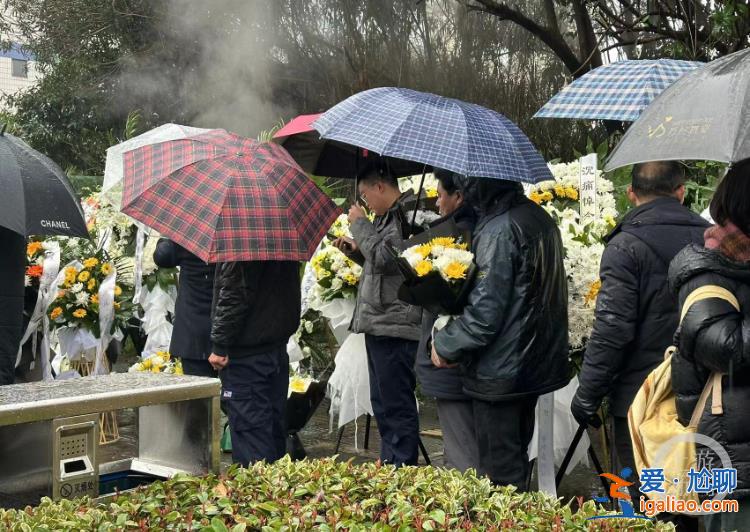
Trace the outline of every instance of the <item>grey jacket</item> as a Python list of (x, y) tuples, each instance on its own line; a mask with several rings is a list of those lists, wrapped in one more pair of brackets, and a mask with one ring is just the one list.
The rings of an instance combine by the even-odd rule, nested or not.
[(403, 209), (404, 204), (413, 203), (413, 194), (405, 193), (385, 215), (376, 217), (373, 223), (366, 219), (359, 219), (352, 224), (350, 230), (362, 256), (358, 262), (363, 262), (363, 273), (360, 279), (355, 309), (350, 328), (351, 332), (399, 338), (416, 341), (420, 340), (422, 312), (421, 308), (404, 303), (397, 298), (398, 290), (404, 280), (398, 269), (391, 248), (401, 249), (405, 235), (406, 213)]

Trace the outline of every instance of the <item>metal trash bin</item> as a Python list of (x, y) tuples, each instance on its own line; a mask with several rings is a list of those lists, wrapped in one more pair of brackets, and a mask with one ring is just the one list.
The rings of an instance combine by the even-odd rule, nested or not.
[[(15, 507), (37, 503), (43, 495), (56, 499), (107, 495), (107, 490), (100, 490), (100, 477), (111, 479), (129, 473), (156, 478), (168, 478), (179, 472), (202, 474), (219, 471), (220, 465), (220, 380), (211, 378), (145, 373), (118, 373), (67, 380), (0, 386), (0, 507)], [(131, 454), (103, 463), (98, 445), (99, 415), (104, 412), (136, 408), (137, 447)]]

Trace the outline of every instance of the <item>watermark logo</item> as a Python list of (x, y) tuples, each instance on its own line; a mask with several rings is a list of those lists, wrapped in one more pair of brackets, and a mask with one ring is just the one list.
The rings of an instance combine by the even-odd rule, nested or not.
[[(619, 476), (608, 473), (600, 474), (610, 482), (609, 497), (593, 497), (594, 501), (603, 503), (617, 501), (621, 512), (617, 514), (595, 516), (588, 519), (601, 519), (624, 518), (650, 519), (662, 512), (695, 515), (704, 515), (710, 513), (739, 511), (737, 500), (723, 500), (737, 488), (737, 469), (733, 468), (728, 454), (721, 444), (704, 434), (678, 434), (663, 444), (654, 458), (654, 464), (666, 464), (672, 450), (676, 447), (687, 443), (695, 445), (697, 449), (695, 464), (690, 469), (668, 477), (664, 467), (643, 468), (639, 476), (639, 490), (641, 494), (639, 508), (640, 514), (636, 513), (628, 489), (635, 483), (628, 480), (634, 472), (629, 468), (624, 468)], [(713, 464), (716, 457), (722, 464)], [(702, 501), (698, 495), (704, 496)]]
[(589, 518), (589, 520), (625, 518), (648, 519), (650, 518), (640, 514), (636, 514), (632, 502), (632, 497), (627, 489), (635, 483), (627, 480), (631, 477), (633, 473), (631, 469), (626, 467), (621, 471), (619, 476), (609, 473), (603, 473), (599, 475), (610, 482), (609, 491), (609, 497), (594, 497), (594, 501), (602, 503), (617, 501), (620, 510), (620, 514), (599, 515)]

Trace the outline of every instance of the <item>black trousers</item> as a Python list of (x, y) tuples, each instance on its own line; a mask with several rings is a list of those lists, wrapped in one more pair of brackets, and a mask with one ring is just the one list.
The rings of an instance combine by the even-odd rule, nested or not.
[(217, 371), (210, 365), (207, 359), (193, 359), (181, 358), (184, 373), (188, 375), (217, 378), (219, 376)]
[(285, 413), (289, 379), (288, 374), (288, 358), (286, 347), (282, 346), (264, 353), (241, 357), (230, 357), (227, 366), (218, 373), (222, 383), (222, 399), (229, 422), (232, 444), (233, 461), (246, 467), (254, 462), (264, 460), (271, 463), (285, 456), (286, 450)]
[(528, 454), (528, 447), (532, 437), (535, 423), (535, 409), (538, 397), (532, 396), (509, 401), (491, 402), (473, 400), (473, 410), (479, 460), (478, 473), (489, 477), (494, 485), (514, 485), (521, 491), (528, 491), (528, 475), (530, 466)]
[(415, 360), (418, 342), (399, 338), (365, 335), (368, 358), (371, 403), (381, 438), (380, 457), (383, 462), (398, 465), (416, 465), (418, 460), (419, 421), (415, 394), (416, 380), (414, 369)]

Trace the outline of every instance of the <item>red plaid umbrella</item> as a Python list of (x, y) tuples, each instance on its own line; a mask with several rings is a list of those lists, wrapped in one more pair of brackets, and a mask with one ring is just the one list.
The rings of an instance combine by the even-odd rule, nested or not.
[(207, 262), (222, 262), (256, 260), (308, 260), (340, 211), (330, 199), (315, 185), (282, 147), (272, 143), (260, 143), (219, 129), (192, 137), (144, 146), (125, 153), (122, 208), (123, 212), (175, 241)]

